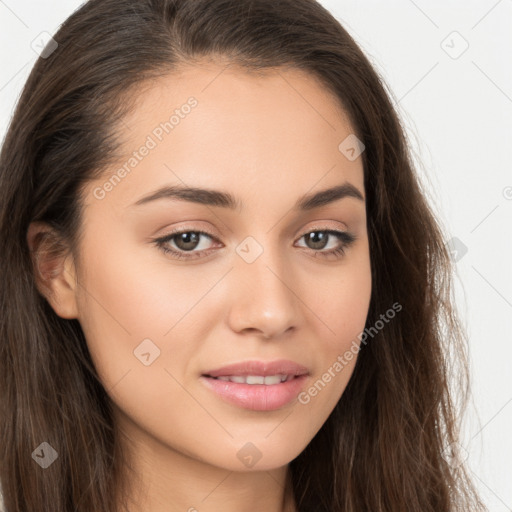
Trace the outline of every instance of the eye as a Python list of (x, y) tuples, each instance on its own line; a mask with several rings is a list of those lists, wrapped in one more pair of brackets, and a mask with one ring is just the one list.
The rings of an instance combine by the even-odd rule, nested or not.
[[(176, 231), (155, 240), (156, 245), (166, 254), (171, 254), (178, 259), (183, 258), (189, 258), (187, 259), (201, 257), (201, 252), (208, 251), (205, 247), (201, 247), (201, 250), (197, 251), (196, 249), (201, 246), (201, 238), (208, 238), (212, 240), (216, 240), (209, 232), (198, 230), (189, 230), (187, 231)], [(169, 242), (173, 242), (176, 248), (169, 247)]]
[[(208, 248), (208, 242), (204, 243), (202, 239), (206, 239), (218, 241), (213, 235), (205, 231), (199, 230), (177, 230), (153, 241), (165, 254), (171, 254), (173, 258), (182, 259), (193, 259), (203, 257), (211, 252), (213, 248)], [(328, 229), (322, 230), (316, 229), (301, 236), (299, 240), (304, 238), (307, 244), (314, 246), (312, 247), (305, 246), (313, 252), (315, 257), (318, 255), (324, 257), (343, 256), (347, 248), (355, 242), (356, 238), (354, 235), (347, 232)], [(333, 242), (334, 246), (328, 250), (324, 250)]]
[[(299, 240), (304, 238), (307, 244), (310, 244), (310, 248), (315, 252), (315, 256), (320, 255), (326, 257), (343, 255), (345, 254), (345, 250), (355, 242), (356, 238), (355, 236), (347, 232), (329, 229), (323, 230), (316, 229), (303, 235)], [(334, 242), (334, 247), (327, 251), (323, 250), (328, 246), (330, 241)]]

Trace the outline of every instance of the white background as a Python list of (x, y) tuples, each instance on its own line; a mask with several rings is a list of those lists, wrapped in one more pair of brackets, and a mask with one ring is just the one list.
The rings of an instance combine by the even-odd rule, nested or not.
[[(406, 127), (424, 182), (431, 192), (431, 200), (439, 218), (450, 234), (466, 246), (468, 251), (457, 263), (456, 291), (458, 307), (470, 336), (473, 404), (469, 408), (461, 444), (468, 450), (471, 472), (491, 512), (512, 511), (512, 443), (510, 434), (512, 422), (512, 274), (510, 270), (512, 259), (512, 0), (430, 1), (423, 0), (363, 1), (321, 0), (361, 46), (385, 81)], [(65, 18), (83, 2), (73, 0), (0, 0), (0, 138), (4, 136), (16, 100), (37, 57), (30, 43), (44, 30), (53, 35)]]

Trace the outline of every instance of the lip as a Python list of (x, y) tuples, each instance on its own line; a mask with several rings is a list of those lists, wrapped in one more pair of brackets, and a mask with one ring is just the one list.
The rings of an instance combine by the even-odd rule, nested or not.
[[(232, 364), (207, 372), (200, 377), (201, 382), (209, 389), (215, 393), (222, 399), (241, 408), (257, 411), (271, 411), (279, 409), (296, 399), (309, 375), (309, 370), (303, 366), (288, 360), (279, 360), (270, 362), (258, 361), (248, 361)], [(294, 375), (293, 379), (273, 385), (257, 384), (243, 384), (215, 379), (214, 377), (235, 375), (242, 376), (252, 375), (267, 376), (278, 374)]]
[(235, 375), (242, 376), (252, 375), (267, 376), (283, 374), (299, 376), (309, 374), (308, 368), (292, 361), (288, 360), (262, 361), (251, 360), (238, 363), (230, 364), (217, 369), (207, 371), (203, 373), (203, 376), (217, 377), (222, 376), (231, 376)]
[(237, 406), (247, 409), (257, 411), (272, 411), (281, 408), (297, 398), (302, 389), (307, 378), (307, 375), (298, 376), (288, 381), (273, 385), (247, 384), (241, 384), (229, 381), (218, 380), (202, 375), (200, 379), (209, 389), (226, 401)]

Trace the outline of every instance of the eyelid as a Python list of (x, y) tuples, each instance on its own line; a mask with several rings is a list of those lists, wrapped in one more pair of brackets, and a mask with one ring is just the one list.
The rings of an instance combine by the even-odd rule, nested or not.
[[(187, 225), (174, 228), (156, 237), (156, 239), (166, 238), (174, 234), (179, 234), (185, 232), (192, 232), (201, 233), (211, 238), (217, 242), (222, 244), (217, 236), (207, 229), (201, 227), (195, 226), (188, 226)], [(347, 234), (350, 234), (345, 224), (342, 229), (339, 226), (331, 227), (325, 224), (318, 224), (299, 231), (300, 235), (296, 235), (296, 239), (299, 239), (313, 231), (340, 231)]]
[[(156, 241), (173, 237), (183, 233), (188, 233), (192, 232), (204, 235), (211, 239), (216, 243), (224, 245), (220, 241), (216, 235), (207, 230), (202, 228), (192, 227), (184, 226), (186, 227), (181, 227), (173, 229), (151, 240)], [(202, 252), (200, 251), (190, 251), (193, 252)], [(211, 249), (205, 249), (206, 252)]]
[(341, 228), (339, 221), (336, 226), (331, 226), (327, 224), (328, 220), (324, 223), (321, 223), (313, 225), (304, 230), (299, 231), (303, 234), (299, 236), (303, 236), (313, 231), (338, 231), (348, 233), (349, 231), (346, 225), (344, 223)]

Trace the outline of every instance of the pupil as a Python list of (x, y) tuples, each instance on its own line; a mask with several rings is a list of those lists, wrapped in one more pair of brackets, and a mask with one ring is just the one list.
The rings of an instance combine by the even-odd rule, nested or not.
[(328, 235), (326, 233), (318, 232), (313, 232), (309, 234), (309, 241), (313, 241), (313, 245), (314, 244), (320, 243), (320, 247), (312, 247), (315, 249), (321, 249), (325, 247), (327, 238)]
[(199, 234), (191, 232), (189, 233), (183, 233), (179, 236), (177, 240), (177, 244), (179, 248), (185, 250), (190, 249), (194, 249), (197, 244), (199, 240)]

